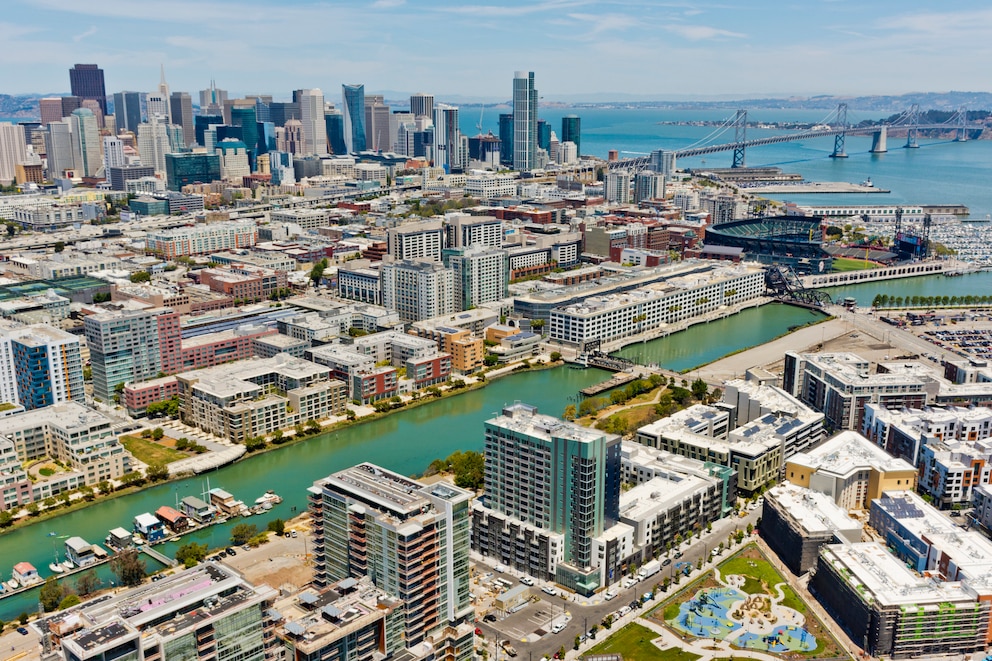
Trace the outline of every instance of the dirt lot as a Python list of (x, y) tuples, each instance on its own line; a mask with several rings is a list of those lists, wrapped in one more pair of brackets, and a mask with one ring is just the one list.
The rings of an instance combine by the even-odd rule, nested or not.
[(243, 574), (247, 580), (253, 583), (264, 583), (276, 589), (288, 583), (299, 588), (312, 580), (312, 543), (309, 537), (309, 529), (305, 521), (297, 519), (287, 524), (286, 531), (297, 531), (297, 537), (280, 537), (270, 534), (268, 543), (247, 551), (238, 547), (236, 556), (224, 558), (224, 562)]

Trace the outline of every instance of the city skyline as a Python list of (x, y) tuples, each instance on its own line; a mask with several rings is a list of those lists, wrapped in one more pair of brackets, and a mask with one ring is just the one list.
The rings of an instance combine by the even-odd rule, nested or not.
[[(361, 8), (333, 6), (311, 0), (293, 0), (274, 8), (257, 0), (221, 0), (132, 3), (115, 0), (84, 4), (61, 0), (14, 0), (0, 26), (6, 42), (6, 93), (61, 93), (69, 90), (67, 69), (74, 63), (97, 63), (106, 71), (107, 93), (128, 89), (155, 90), (163, 64), (171, 89), (192, 92), (207, 87), (211, 78), (234, 94), (267, 93), (282, 97), (299, 88), (337, 89), (343, 82), (363, 82), (369, 92), (404, 95), (421, 90), (454, 100), (454, 96), (504, 102), (513, 94), (508, 80), (516, 69), (537, 70), (544, 101), (608, 98), (664, 99), (827, 94), (900, 94), (915, 91), (975, 90), (985, 78), (981, 69), (992, 25), (992, 9), (980, 8), (936, 12), (921, 0), (864, 4), (846, 0), (783, 9), (774, 3), (648, 5), (623, 1), (594, 4), (585, 0), (551, 0), (536, 3), (458, 4), (445, 1), (423, 6), (402, 0), (379, 0)], [(445, 32), (443, 47), (424, 48), (423, 33)]]

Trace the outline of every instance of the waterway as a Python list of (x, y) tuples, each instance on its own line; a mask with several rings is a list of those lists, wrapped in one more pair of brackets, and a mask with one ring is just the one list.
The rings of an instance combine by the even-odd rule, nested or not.
[(735, 352), (765, 343), (787, 332), (792, 327), (805, 325), (826, 318), (824, 313), (794, 306), (774, 303), (757, 308), (748, 308), (737, 314), (707, 323), (695, 325), (684, 331), (642, 343), (627, 346), (615, 354), (642, 364), (657, 364), (669, 370), (684, 372), (709, 363)]
[[(433, 459), (445, 457), (457, 450), (480, 450), (483, 444), (483, 422), (497, 414), (504, 404), (519, 400), (536, 405), (541, 412), (558, 416), (582, 388), (606, 379), (610, 373), (596, 369), (557, 368), (516, 374), (494, 381), (485, 388), (441, 400), (248, 459), (203, 476), (162, 485), (61, 516), (49, 521), (4, 533), (0, 539), (0, 570), (8, 579), (11, 566), (20, 561), (30, 561), (45, 576), (57, 545), (61, 553), (65, 536), (77, 535), (100, 545), (110, 529), (120, 526), (130, 530), (134, 517), (190, 495), (201, 496), (208, 478), (212, 487), (220, 487), (249, 504), (271, 488), (285, 500), (265, 514), (218, 525), (184, 536), (182, 542), (159, 545), (156, 549), (171, 557), (181, 543), (196, 542), (214, 548), (228, 546), (231, 528), (238, 523), (253, 523), (262, 528), (274, 518), (288, 519), (306, 509), (306, 488), (322, 477), (367, 460), (404, 474), (422, 473)], [(37, 609), (37, 589), (0, 600), (0, 620), (9, 621), (22, 612)], [(109, 582), (109, 569), (105, 567), (98, 573)], [(157, 562), (147, 559), (148, 569), (158, 569)]]
[(992, 289), (992, 271), (983, 271), (954, 277), (938, 275), (861, 283), (824, 289), (836, 301), (840, 298), (852, 297), (856, 299), (859, 306), (869, 307), (877, 294), (886, 294), (891, 297), (924, 296), (945, 296), (987, 295)]

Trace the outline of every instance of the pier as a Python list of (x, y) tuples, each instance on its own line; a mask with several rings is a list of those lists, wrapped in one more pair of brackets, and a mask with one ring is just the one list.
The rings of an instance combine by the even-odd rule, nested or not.
[(163, 554), (147, 545), (141, 547), (141, 551), (167, 567), (174, 567), (178, 565), (177, 561)]
[(896, 266), (864, 270), (800, 276), (803, 286), (807, 288), (818, 288), (847, 285), (859, 283), (938, 274), (953, 271), (959, 271), (963, 268), (960, 263), (948, 260), (944, 261), (913, 263)]
[(625, 385), (639, 378), (636, 374), (624, 372), (619, 372), (610, 379), (606, 381), (581, 389), (580, 392), (583, 396), (590, 397), (612, 389), (618, 387)]

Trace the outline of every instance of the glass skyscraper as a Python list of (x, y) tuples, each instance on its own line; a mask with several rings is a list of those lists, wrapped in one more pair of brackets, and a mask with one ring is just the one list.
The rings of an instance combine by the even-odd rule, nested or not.
[(500, 159), (502, 164), (512, 165), (514, 156), (513, 143), (513, 138), (514, 118), (512, 113), (499, 114), (499, 137), (501, 142), (500, 151)]
[(124, 129), (132, 132), (136, 134), (138, 127), (141, 123), (141, 93), (128, 91), (114, 93), (114, 112), (118, 131)]
[(580, 140), (581, 122), (580, 118), (575, 115), (566, 115), (562, 117), (562, 124), (560, 140), (562, 143), (571, 141), (576, 145), (577, 153), (581, 154)]
[(345, 141), (344, 122), (344, 117), (340, 110), (335, 109), (333, 110), (326, 110), (324, 115), (326, 132), (330, 150), (333, 154), (338, 155), (347, 154), (348, 152)]
[(537, 161), (538, 136), (537, 127), (538, 93), (534, 86), (534, 72), (517, 71), (513, 78), (513, 166), (515, 170), (526, 171), (535, 168)]
[(97, 101), (103, 115), (107, 115), (107, 105), (104, 72), (97, 64), (75, 64), (73, 68), (69, 70), (71, 95), (83, 99), (92, 99)]
[(349, 154), (366, 150), (366, 135), (364, 117), (365, 112), (364, 85), (350, 85), (344, 84), (342, 88), (344, 123), (344, 139), (346, 148)]

